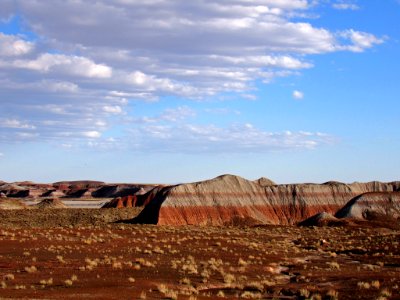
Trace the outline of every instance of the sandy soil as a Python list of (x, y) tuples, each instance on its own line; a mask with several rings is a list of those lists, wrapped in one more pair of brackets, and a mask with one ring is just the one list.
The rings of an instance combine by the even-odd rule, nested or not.
[[(51, 210), (47, 222), (32, 210), (16, 212), (24, 212), (19, 221), (16, 215), (10, 216), (10, 211), (0, 213), (0, 298), (65, 299), (238, 299), (400, 299), (400, 232), (396, 230), (352, 227), (303, 228), (276, 226), (251, 227), (175, 227), (108, 223), (127, 216), (118, 215), (126, 209), (107, 210), (109, 221), (104, 221), (99, 210), (68, 210)], [(79, 215), (81, 221), (67, 224)], [(95, 213), (99, 217), (91, 219)], [(23, 222), (23, 218), (31, 219)]]

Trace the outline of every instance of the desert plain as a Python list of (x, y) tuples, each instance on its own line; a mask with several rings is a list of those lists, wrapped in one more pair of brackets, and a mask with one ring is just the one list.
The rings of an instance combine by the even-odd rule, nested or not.
[[(272, 182), (260, 181), (251, 182), (231, 176), (223, 176), (209, 181), (180, 186), (116, 186), (86, 183), (42, 186), (29, 183), (3, 184), (0, 215), (0, 299), (266, 299), (400, 299), (400, 227), (396, 212), (398, 183), (383, 184), (345, 185), (331, 182), (324, 185), (279, 187)], [(283, 188), (287, 191), (278, 197), (282, 203), (270, 202), (277, 215), (269, 215), (271, 209), (261, 205), (261, 190), (265, 190), (268, 200), (271, 192)], [(147, 215), (146, 208), (159, 213), (157, 221), (142, 222)], [(209, 204), (196, 208), (196, 200), (206, 203), (212, 198), (215, 203), (212, 209)], [(86, 208), (70, 205), (75, 202), (89, 204)], [(335, 197), (339, 197), (338, 207), (333, 206)], [(290, 197), (293, 205), (288, 205), (286, 197)], [(183, 204), (181, 208), (176, 202), (181, 198)], [(151, 205), (159, 200), (160, 207)], [(312, 203), (312, 209), (307, 210), (308, 203)], [(327, 194), (327, 190), (332, 190), (332, 197)], [(350, 202), (343, 205), (346, 196)], [(163, 206), (169, 202), (167, 209), (163, 211)], [(357, 194), (358, 189), (364, 190), (362, 194)], [(318, 205), (326, 210), (319, 212)], [(182, 216), (167, 215), (171, 212)], [(346, 188), (348, 195), (341, 191)]]

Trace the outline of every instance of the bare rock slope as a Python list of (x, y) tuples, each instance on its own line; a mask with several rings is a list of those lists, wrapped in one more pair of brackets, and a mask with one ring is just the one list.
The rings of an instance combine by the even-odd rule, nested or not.
[(367, 220), (372, 218), (381, 217), (388, 217), (396, 219), (400, 217), (400, 192), (370, 192), (359, 195), (351, 200), (342, 208), (336, 212), (335, 217), (340, 218), (350, 218), (363, 219)]
[(251, 223), (266, 224), (295, 224), (320, 212), (325, 212), (333, 214), (346, 204), (351, 199), (361, 194), (371, 192), (393, 192), (400, 188), (400, 182), (385, 183), (377, 182), (347, 184), (336, 182), (328, 182), (324, 184), (299, 184), (277, 185), (266, 179), (250, 181), (240, 177), (231, 175), (223, 175), (216, 178), (200, 182), (163, 187), (158, 187), (143, 196), (145, 200), (140, 201), (145, 207), (139, 215), (133, 222), (141, 223), (177, 225), (195, 224), (210, 225), (219, 225), (230, 224), (235, 220), (247, 221)]
[(49, 198), (50, 199), (44, 199), (36, 205), (37, 208), (44, 209), (52, 209), (63, 208), (67, 208), (67, 207), (61, 200), (57, 199), (53, 199)]

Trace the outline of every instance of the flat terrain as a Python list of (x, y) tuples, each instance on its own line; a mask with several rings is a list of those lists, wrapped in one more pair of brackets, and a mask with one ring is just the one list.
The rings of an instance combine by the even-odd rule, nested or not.
[[(59, 200), (67, 206), (67, 207), (72, 208), (100, 208), (106, 203), (112, 199), (113, 198), (105, 198), (107, 199), (102, 198), (101, 200), (97, 199), (93, 199), (83, 198), (84, 199), (76, 198), (64, 198)], [(29, 206), (31, 206), (39, 203), (41, 200), (27, 200), (19, 198), (20, 199), (16, 198)]]
[[(342, 227), (307, 228), (276, 226), (250, 227), (175, 227), (108, 223), (124, 216), (118, 215), (122, 210), (94, 210), (39, 210), (0, 211), (0, 298), (61, 299), (220, 299), (228, 298), (275, 299), (400, 299), (400, 231), (380, 228)], [(114, 217), (105, 217), (100, 214), (114, 214)], [(45, 222), (41, 219), (47, 214), (49, 219)], [(98, 214), (97, 220), (92, 214)], [(23, 222), (22, 218), (30, 218)]]
[(118, 209), (114, 208), (106, 209), (71, 208), (51, 209), (33, 209), (3, 210), (0, 209), (0, 228), (12, 227), (16, 227), (29, 229), (33, 227), (48, 227), (48, 228), (60, 226), (70, 226), (103, 225), (122, 220), (128, 220), (136, 216), (140, 212), (141, 208), (134, 208)]

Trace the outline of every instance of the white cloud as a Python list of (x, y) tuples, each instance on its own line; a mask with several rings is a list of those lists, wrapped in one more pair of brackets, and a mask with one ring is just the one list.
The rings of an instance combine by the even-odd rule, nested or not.
[(70, 93), (74, 93), (78, 91), (79, 89), (78, 85), (71, 82), (61, 81), (44, 81), (43, 84), (44, 87), (54, 92)]
[(250, 67), (276, 67), (290, 69), (298, 69), (309, 68), (313, 66), (309, 63), (304, 62), (296, 58), (289, 56), (285, 55), (279, 56), (271, 56), (267, 55), (259, 56), (229, 56), (211, 55), (210, 58), (222, 62), (232, 63), (234, 65), (242, 65)]
[(175, 109), (166, 109), (162, 114), (160, 117), (163, 121), (164, 120), (171, 122), (175, 122), (186, 119), (190, 117), (194, 117), (196, 115), (195, 111), (190, 108), (186, 106), (182, 106)]
[(234, 110), (227, 108), (208, 108), (204, 110), (207, 113), (219, 115), (241, 115), (241, 112), (238, 110)]
[(0, 158), (4, 156), (4, 155), (5, 154), (0, 152)]
[(34, 46), (35, 45), (31, 42), (25, 41), (16, 36), (12, 35), (7, 35), (0, 32), (0, 56), (19, 56), (24, 55), (29, 53), (33, 50)]
[(194, 94), (195, 88), (188, 86), (183, 83), (176, 82), (168, 78), (164, 78), (152, 75), (148, 75), (140, 71), (135, 71), (128, 75), (127, 78), (128, 79), (127, 83), (133, 85), (141, 91), (163, 93), (177, 94), (182, 96), (186, 95), (190, 95)]
[(13, 63), (16, 67), (34, 70), (45, 73), (50, 72), (58, 72), (66, 74), (91, 78), (110, 78), (112, 74), (112, 70), (110, 67), (103, 64), (96, 64), (91, 60), (87, 58), (78, 56), (71, 56), (59, 54), (54, 54), (46, 53), (41, 55), (35, 60), (18, 60)]
[(294, 90), (292, 94), (293, 98), (297, 100), (300, 100), (304, 98), (304, 93), (300, 91), (296, 90)]
[(123, 113), (123, 111), (121, 107), (117, 105), (113, 106), (106, 105), (104, 106), (103, 107), (103, 111), (107, 113), (114, 114), (119, 114)]
[(39, 135), (39, 133), (23, 132), (17, 132), (15, 136), (15, 138), (16, 136), (18, 141), (18, 139), (21, 140), (32, 140), (36, 139)]
[(356, 31), (352, 29), (344, 31), (340, 35), (344, 38), (349, 39), (352, 43), (352, 44), (345, 46), (338, 47), (344, 50), (349, 50), (355, 52), (362, 52), (366, 49), (373, 47), (375, 45), (380, 44), (384, 42), (384, 39), (377, 38), (377, 37), (371, 34), (364, 32)]
[(339, 10), (357, 10), (361, 8), (357, 5), (353, 3), (349, 3), (339, 2), (340, 3), (336, 3), (332, 4), (332, 7)]
[(82, 136), (90, 138), (99, 138), (101, 137), (101, 133), (98, 131), (85, 131), (87, 132), (82, 132)]
[(179, 106), (181, 107), (174, 108), (170, 108), (166, 109), (157, 116), (153, 117), (143, 117), (138, 120), (144, 123), (170, 122), (177, 122), (185, 120), (192, 117), (196, 116), (196, 112), (192, 109), (187, 106)]
[(16, 119), (2, 119), (4, 120), (0, 120), (0, 128), (3, 127), (3, 128), (20, 129), (36, 129), (36, 127), (35, 126), (21, 121)]
[(256, 95), (252, 94), (242, 94), (241, 97), (245, 99), (253, 101), (257, 100), (258, 97)]
[[(114, 0), (83, 1), (45, 0), (26, 1), (21, 0), (2, 0), (1, 18), (8, 18), (14, 7), (18, 7), (18, 13), (24, 21), (24, 26), (37, 37), (34, 42), (25, 36), (0, 34), (0, 120), (9, 120), (7, 128), (3, 126), (0, 135), (0, 142), (9, 142), (19, 138), (12, 133), (25, 129), (28, 133), (34, 129), (37, 134), (31, 138), (66, 144), (79, 143), (89, 138), (92, 144), (109, 146), (114, 143), (101, 137), (116, 124), (124, 130), (130, 128), (127, 106), (138, 101), (154, 101), (178, 97), (182, 100), (212, 100), (233, 97), (254, 100), (257, 84), (269, 84), (274, 78), (293, 75), (314, 66), (309, 54), (321, 54), (339, 51), (361, 52), (384, 41), (380, 38), (368, 33), (350, 29), (338, 33), (333, 29), (313, 25), (314, 20), (309, 15), (318, 1), (296, 0), (261, 0), (181, 1), (155, 0), (148, 1)], [(183, 124), (198, 115), (186, 105), (182, 103), (179, 108), (167, 109), (154, 117), (136, 116), (130, 118), (155, 127), (161, 136), (174, 134), (163, 127), (172, 122), (182, 134), (190, 132)], [(229, 129), (217, 128), (217, 132), (225, 132)], [(352, 3), (337, 1), (336, 5)], [(222, 134), (209, 139), (221, 139)], [(197, 129), (205, 130), (206, 126)]]
[(190, 124), (174, 125), (148, 125), (132, 130), (131, 133), (135, 140), (141, 141), (141, 144), (131, 145), (138, 150), (152, 149), (152, 151), (165, 152), (181, 152), (185, 153), (200, 152), (240, 152), (244, 151), (249, 152), (265, 152), (277, 150), (294, 149), (313, 149), (320, 146), (334, 142), (334, 138), (326, 134), (305, 132), (293, 132), (289, 131), (279, 132), (270, 132), (261, 130), (249, 123), (245, 124), (236, 124), (225, 128), (212, 125), (194, 125)]

